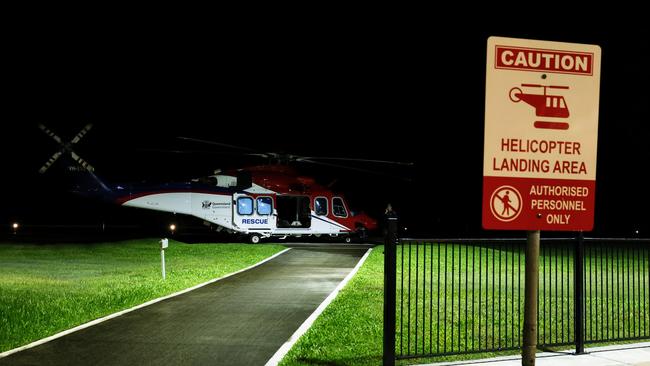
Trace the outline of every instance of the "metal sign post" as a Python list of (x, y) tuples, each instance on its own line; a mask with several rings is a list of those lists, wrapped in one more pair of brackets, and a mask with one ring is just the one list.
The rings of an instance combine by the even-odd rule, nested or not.
[(162, 239), (161, 238), (160, 244), (161, 242), (161, 259), (162, 277), (164, 281), (166, 278), (165, 260), (164, 251), (168, 246), (168, 239), (166, 238)]
[(576, 243), (574, 255), (574, 284), (575, 282), (574, 291), (575, 304), (574, 317), (575, 340), (576, 346), (576, 354), (584, 354), (584, 316), (583, 311), (585, 304), (584, 295), (583, 297), (584, 289), (583, 277), (584, 275), (584, 236), (582, 232), (580, 232)]
[(523, 346), (522, 351), (522, 365), (527, 366), (534, 366), (537, 342), (537, 295), (539, 276), (539, 260), (540, 238), (540, 230), (535, 231), (528, 231), (525, 255), (525, 289), (524, 312)]

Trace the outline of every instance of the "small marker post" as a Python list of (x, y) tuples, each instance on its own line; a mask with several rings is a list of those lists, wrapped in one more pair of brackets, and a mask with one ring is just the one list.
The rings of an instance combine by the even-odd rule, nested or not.
[(168, 246), (168, 238), (164, 238), (160, 240), (161, 246), (161, 259), (162, 277), (164, 281), (166, 278), (165, 260), (164, 251)]

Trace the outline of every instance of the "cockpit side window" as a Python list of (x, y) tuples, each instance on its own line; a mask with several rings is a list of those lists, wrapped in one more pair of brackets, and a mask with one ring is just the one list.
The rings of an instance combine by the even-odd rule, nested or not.
[(252, 215), (253, 213), (253, 199), (250, 197), (239, 197), (237, 200), (237, 211), (239, 215)]
[(343, 200), (339, 197), (334, 197), (332, 200), (332, 207), (334, 216), (344, 218), (348, 216)]
[(314, 201), (314, 210), (316, 215), (322, 216), (326, 216), (328, 213), (328, 203), (327, 198), (323, 197), (317, 197)]
[(257, 213), (260, 215), (268, 215), (272, 214), (273, 207), (272, 198), (270, 197), (258, 197), (257, 200)]

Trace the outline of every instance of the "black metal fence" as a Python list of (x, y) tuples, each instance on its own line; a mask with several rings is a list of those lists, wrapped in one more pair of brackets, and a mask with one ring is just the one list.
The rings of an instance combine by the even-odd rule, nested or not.
[[(524, 288), (525, 239), (398, 239), (395, 251), (396, 278), (395, 317), (395, 358), (423, 357), (520, 349), (522, 343)], [(579, 352), (586, 343), (604, 342), (650, 338), (650, 240), (632, 239), (541, 239), (539, 266), (538, 315), (538, 344), (540, 348), (574, 344)], [(577, 324), (582, 324), (582, 333), (576, 331)], [(583, 271), (575, 271), (581, 263)]]

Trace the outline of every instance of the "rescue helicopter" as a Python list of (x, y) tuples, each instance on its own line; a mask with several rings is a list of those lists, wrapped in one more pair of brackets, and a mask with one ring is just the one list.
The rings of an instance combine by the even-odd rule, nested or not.
[(204, 144), (209, 144), (236, 150), (245, 155), (272, 160), (275, 164), (255, 165), (244, 168), (214, 171), (214, 174), (185, 181), (159, 184), (130, 183), (108, 184), (95, 174), (95, 168), (72, 149), (92, 129), (92, 124), (88, 124), (71, 140), (67, 143), (41, 123), (38, 127), (59, 145), (59, 149), (38, 171), (44, 174), (63, 154), (75, 163), (68, 170), (86, 177), (77, 184), (72, 191), (87, 196), (92, 196), (123, 206), (192, 216), (202, 220), (217, 231), (246, 236), (249, 242), (256, 243), (268, 238), (284, 239), (290, 237), (315, 236), (327, 236), (340, 239), (347, 243), (357, 240), (364, 240), (370, 232), (378, 228), (377, 220), (362, 212), (352, 212), (345, 197), (318, 183), (314, 178), (302, 175), (286, 162), (297, 162), (336, 167), (342, 166), (331, 162), (338, 160), (385, 164), (414, 165), (411, 163), (349, 158), (302, 156), (256, 151), (248, 148), (188, 137), (177, 137), (182, 140)]

